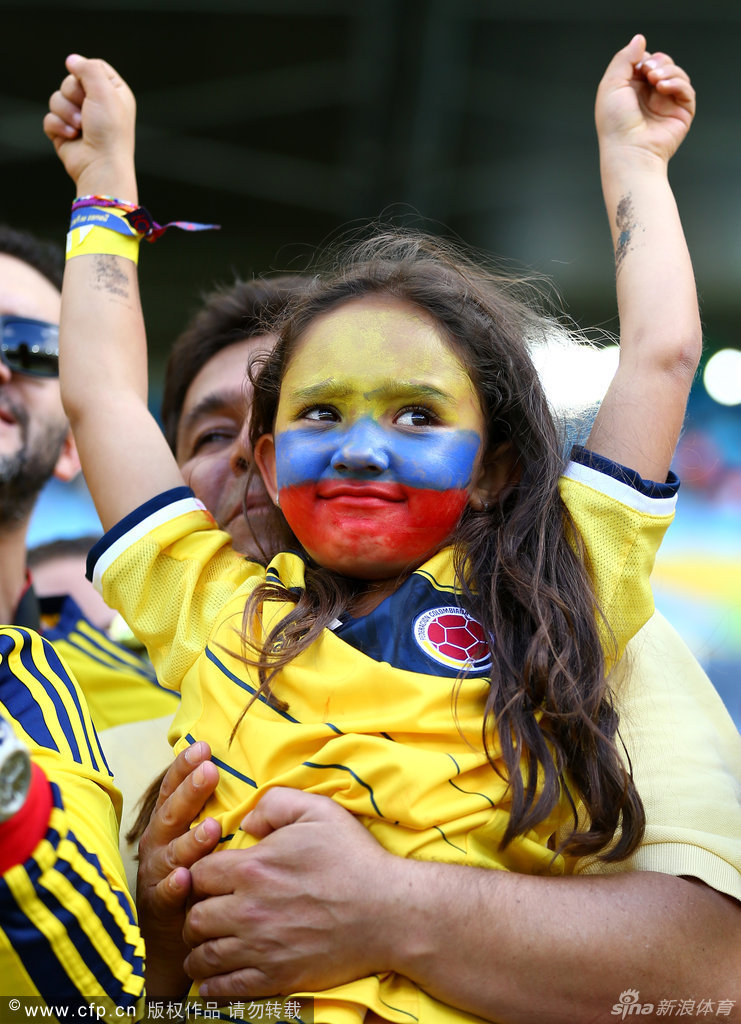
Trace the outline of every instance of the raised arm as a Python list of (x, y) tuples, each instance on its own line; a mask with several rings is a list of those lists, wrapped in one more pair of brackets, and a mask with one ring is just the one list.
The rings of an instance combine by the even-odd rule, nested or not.
[[(109, 243), (124, 236), (97, 226), (88, 235), (89, 254), (68, 258), (64, 279), (60, 328), (60, 380), (63, 400), (79, 449), (86, 478), (104, 528), (108, 529), (130, 511), (157, 494), (183, 482), (172, 454), (147, 406), (147, 346), (136, 272), (134, 239), (127, 250), (132, 257), (111, 254)], [(71, 178), (77, 185), (77, 195), (115, 196), (135, 205), (138, 201), (134, 161), (135, 100), (128, 86), (108, 63), (73, 55), (66, 60), (69, 73), (52, 97), (43, 127)]]
[(665, 54), (646, 52), (644, 36), (638, 35), (612, 59), (598, 88), (595, 112), (599, 143), (602, 186), (615, 249), (617, 294), (620, 323), (620, 361), (618, 371), (600, 409), (589, 440), (589, 448), (639, 472), (642, 478), (665, 481), (683, 421), (688, 395), (701, 353), (701, 329), (693, 271), (674, 197), (668, 181), (668, 163), (688, 132), (695, 111), (695, 95), (687, 74)]

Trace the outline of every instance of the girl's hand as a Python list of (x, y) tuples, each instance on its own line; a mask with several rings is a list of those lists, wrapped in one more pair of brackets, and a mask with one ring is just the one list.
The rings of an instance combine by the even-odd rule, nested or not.
[(72, 54), (65, 63), (69, 73), (63, 80), (58, 90), (50, 97), (49, 108), (43, 123), (44, 130), (68, 173), (78, 187), (78, 194), (112, 194), (136, 202), (136, 185), (134, 172), (135, 98), (127, 84), (107, 62)]
[(629, 44), (615, 55), (608, 66), (597, 91), (595, 118), (602, 151), (615, 149), (638, 150), (667, 163), (676, 151), (688, 132), (695, 112), (695, 92), (686, 73), (665, 53), (649, 53), (646, 49), (646, 39), (641, 35), (636, 35)]
[(200, 741), (179, 754), (164, 776), (155, 809), (140, 842), (137, 884), (137, 904), (141, 930), (147, 945), (147, 986), (150, 997), (162, 998), (186, 993), (190, 983), (183, 969), (183, 962), (189, 951), (182, 938), (187, 900), (191, 892), (191, 868), (196, 861), (212, 851), (221, 837), (220, 827), (214, 819), (207, 818), (194, 828), (189, 827), (215, 789), (218, 782), (218, 770), (210, 760), (210, 748)]

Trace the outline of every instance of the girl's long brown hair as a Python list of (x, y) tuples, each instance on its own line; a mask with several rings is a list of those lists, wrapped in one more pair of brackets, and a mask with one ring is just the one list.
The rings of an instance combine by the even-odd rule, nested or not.
[[(561, 848), (573, 855), (598, 855), (611, 862), (626, 857), (640, 842), (645, 822), (641, 801), (616, 745), (618, 720), (606, 681), (605, 655), (598, 630), (599, 612), (581, 538), (559, 495), (558, 483), (564, 464), (562, 441), (528, 350), (557, 326), (520, 297), (520, 282), (487, 271), (442, 241), (415, 233), (386, 231), (356, 245), (331, 272), (317, 277), (305, 296), (298, 297), (279, 328), (280, 342), (256, 373), (251, 429), (252, 443), (273, 429), (282, 378), (296, 345), (315, 318), (355, 298), (378, 294), (410, 303), (433, 318), (469, 371), (485, 415), (487, 451), (507, 442), (513, 462), (512, 478), (494, 505), (482, 513), (467, 507), (451, 540), (463, 605), (483, 626), (492, 654), (491, 684), (483, 714), (482, 737), (491, 764), (494, 736), (510, 739), (500, 744), (511, 795), (511, 815), (503, 846), (547, 817), (565, 792), (574, 812), (573, 829)], [(318, 637), (365, 585), (308, 563), (305, 589), (299, 596), (270, 581), (257, 588), (245, 610), (243, 625), (245, 660), (258, 669), (262, 694), (280, 704), (278, 672)], [(294, 607), (260, 646), (250, 638), (249, 626), (264, 600), (294, 601)], [(588, 816), (585, 826), (576, 817), (580, 800)]]

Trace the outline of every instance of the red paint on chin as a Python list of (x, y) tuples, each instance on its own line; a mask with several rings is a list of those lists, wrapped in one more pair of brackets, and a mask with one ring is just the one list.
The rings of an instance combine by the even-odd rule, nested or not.
[(467, 503), (468, 491), (458, 489), (446, 491), (402, 488), (403, 496), (388, 500), (375, 494), (342, 493), (330, 498), (319, 497), (316, 482), (280, 490), (281, 508), (289, 524), (309, 555), (320, 564), (349, 576), (365, 579), (383, 579), (412, 565), (417, 566), (436, 551), (448, 540)]

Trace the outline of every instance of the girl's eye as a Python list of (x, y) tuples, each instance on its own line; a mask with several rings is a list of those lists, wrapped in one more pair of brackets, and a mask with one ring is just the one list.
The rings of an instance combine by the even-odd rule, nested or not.
[(337, 410), (331, 406), (317, 405), (304, 410), (301, 414), (300, 418), (318, 422), (337, 422), (340, 418)]
[(416, 406), (401, 410), (397, 415), (394, 422), (398, 425), (403, 426), (419, 427), (430, 426), (440, 423), (438, 417), (430, 410), (424, 407)]

